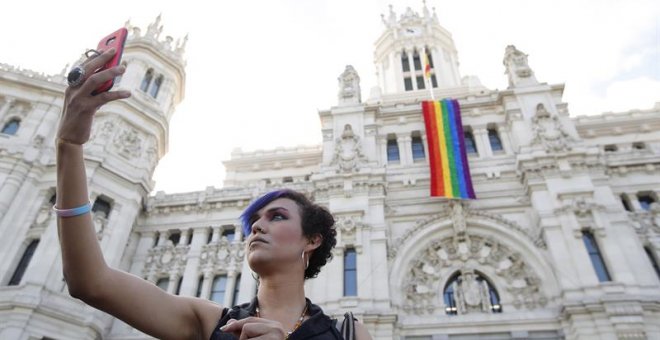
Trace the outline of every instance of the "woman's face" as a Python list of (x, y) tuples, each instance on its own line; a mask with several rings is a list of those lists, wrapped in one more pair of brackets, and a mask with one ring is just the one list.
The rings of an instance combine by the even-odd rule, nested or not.
[(246, 249), (250, 266), (254, 271), (263, 276), (279, 268), (291, 268), (292, 264), (299, 266), (301, 271), (305, 269), (301, 255), (305, 245), (309, 243), (302, 233), (302, 221), (300, 208), (295, 201), (287, 198), (279, 198), (269, 203), (250, 218), (251, 231), (246, 243)]

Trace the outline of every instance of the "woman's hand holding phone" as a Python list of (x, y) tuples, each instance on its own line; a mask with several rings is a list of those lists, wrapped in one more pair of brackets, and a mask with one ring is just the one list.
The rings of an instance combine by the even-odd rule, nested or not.
[(119, 91), (105, 92), (94, 94), (100, 87), (125, 72), (125, 66), (114, 66), (110, 68), (103, 69), (107, 64), (113, 60), (117, 52), (115, 48), (110, 48), (99, 55), (89, 58), (80, 66), (85, 70), (84, 74), (89, 75), (79, 86), (73, 87), (69, 86), (65, 92), (63, 111), (57, 133), (57, 138), (62, 141), (69, 143), (81, 145), (88, 141), (90, 137), (93, 118), (96, 111), (102, 106), (111, 101), (130, 97), (130, 91)]

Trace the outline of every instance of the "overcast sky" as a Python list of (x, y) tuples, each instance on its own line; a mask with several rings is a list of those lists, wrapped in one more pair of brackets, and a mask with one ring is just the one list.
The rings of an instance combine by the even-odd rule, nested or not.
[[(269, 149), (279, 146), (312, 145), (321, 143), (320, 124), (317, 111), (336, 104), (337, 78), (347, 64), (353, 65), (361, 77), (363, 100), (375, 84), (373, 60), (373, 44), (383, 30), (380, 14), (387, 13), (389, 3), (399, 15), (409, 6), (421, 13), (422, 1), (346, 0), (269, 0), (208, 2), (182, 1), (140, 1), (114, 0), (104, 5), (97, 1), (21, 1), (5, 1), (0, 12), (0, 62), (51, 74), (58, 73), (86, 49), (96, 46), (98, 39), (130, 20), (144, 30), (161, 13), (164, 34), (178, 39), (188, 33), (186, 96), (171, 120), (169, 152), (161, 161), (155, 173), (156, 189), (170, 193), (201, 190), (208, 186), (221, 187), (224, 176), (222, 161), (229, 159), (232, 149), (240, 147), (244, 150)], [(529, 55), (529, 62), (539, 82), (566, 83), (564, 97), (572, 116), (650, 108), (660, 100), (660, 0), (554, 0), (550, 1), (516, 0), (427, 0), (427, 7), (435, 7), (442, 26), (452, 33), (458, 52), (461, 75), (477, 75), (484, 85), (492, 89), (505, 89), (507, 85), (502, 59), (505, 47), (511, 43)]]

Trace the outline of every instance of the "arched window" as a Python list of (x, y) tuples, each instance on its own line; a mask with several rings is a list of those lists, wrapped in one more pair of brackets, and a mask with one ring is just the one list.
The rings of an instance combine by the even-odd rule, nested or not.
[(488, 136), (492, 152), (496, 152), (503, 151), (503, 147), (497, 130), (496, 127), (492, 126), (487, 128)]
[(355, 249), (350, 248), (345, 250), (344, 257), (344, 296), (357, 296), (357, 274), (356, 253)]
[(413, 58), (414, 68), (416, 71), (422, 70), (420, 55), (417, 50), (414, 50), (413, 54)]
[(651, 263), (651, 264), (655, 271), (659, 279), (660, 277), (660, 265), (659, 265), (656, 257), (651, 247), (651, 246), (648, 245), (644, 247), (644, 249)]
[(399, 163), (400, 160), (398, 143), (395, 135), (392, 134), (387, 136), (387, 157), (388, 163)]
[(241, 274), (238, 274), (236, 277), (234, 289), (231, 306), (233, 306), (237, 305), (238, 301), (238, 297), (240, 289), (240, 286)]
[(95, 213), (99, 212), (100, 213), (101, 213), (103, 217), (107, 219), (111, 211), (111, 204), (109, 200), (105, 198), (98, 196), (93, 205), (92, 210)]
[(655, 203), (656, 201), (655, 197), (652, 194), (647, 192), (648, 193), (638, 193), (637, 196), (640, 206), (643, 210), (650, 211), (651, 207), (651, 204)]
[(140, 88), (142, 91), (147, 92), (147, 89), (148, 91), (150, 85), (153, 78), (153, 74), (154, 72), (152, 68), (148, 69), (143, 78)]
[(402, 68), (403, 72), (409, 72), (410, 70), (410, 65), (408, 55), (405, 51), (402, 51), (401, 61), (402, 63)]
[(163, 82), (163, 76), (161, 75), (159, 75), (155, 80), (153, 84), (150, 88), (149, 93), (153, 98), (157, 98), (159, 91)]
[(221, 236), (227, 238), (227, 241), (232, 242), (234, 241), (236, 235), (235, 234), (235, 228), (233, 227), (225, 227), (222, 232)]
[(203, 275), (200, 275), (198, 279), (198, 281), (196, 293), (195, 297), (201, 297), (203, 284), (204, 279)]
[(4, 134), (11, 135), (15, 135), (17, 132), (20, 126), (20, 120), (21, 119), (15, 118), (13, 119), (12, 119), (3, 126), (2, 133)]
[(478, 152), (475, 141), (472, 131), (470, 127), (464, 127), (464, 136), (466, 151), (469, 154), (477, 154)]
[(214, 301), (219, 304), (224, 305), (224, 301), (226, 292), (227, 284), (227, 275), (216, 275), (213, 281), (211, 293), (210, 300)]
[(411, 149), (413, 158), (413, 161), (420, 161), (425, 159), (425, 155), (423, 142), (419, 132), (415, 131), (412, 135)]
[(600, 282), (612, 281), (605, 263), (598, 245), (594, 236), (590, 231), (584, 230), (582, 233), (582, 238), (591, 261), (597, 276)]
[(464, 304), (461, 299), (464, 299), (464, 292), (475, 288), (481, 296), (488, 295), (488, 301), (481, 301), (482, 304), (487, 304), (486, 307), (493, 313), (502, 313), (502, 308), (499, 296), (493, 284), (484, 276), (480, 273), (470, 271), (464, 275), (460, 272), (455, 273), (447, 282), (443, 291), (443, 297), (445, 305), (445, 310), (447, 315), (456, 315), (466, 313), (460, 307)]
[(167, 291), (169, 286), (169, 278), (161, 278), (157, 280), (156, 285), (158, 287), (164, 291)]
[(174, 246), (176, 246), (179, 244), (181, 236), (181, 231), (177, 230), (173, 230), (175, 231), (170, 231), (168, 239), (171, 241)]
[(39, 243), (39, 239), (34, 239), (36, 240), (32, 240), (26, 248), (8, 284), (9, 286), (16, 285), (20, 284), (23, 276)]

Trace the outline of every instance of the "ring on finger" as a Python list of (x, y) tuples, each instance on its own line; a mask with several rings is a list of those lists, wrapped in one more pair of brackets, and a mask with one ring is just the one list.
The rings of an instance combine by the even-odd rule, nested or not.
[(85, 53), (85, 55), (87, 58), (91, 58), (96, 57), (102, 54), (100, 51), (93, 49), (88, 49)]
[(76, 87), (80, 85), (84, 82), (85, 76), (86, 73), (84, 68), (81, 66), (76, 66), (69, 72), (67, 76), (67, 80), (69, 87)]

